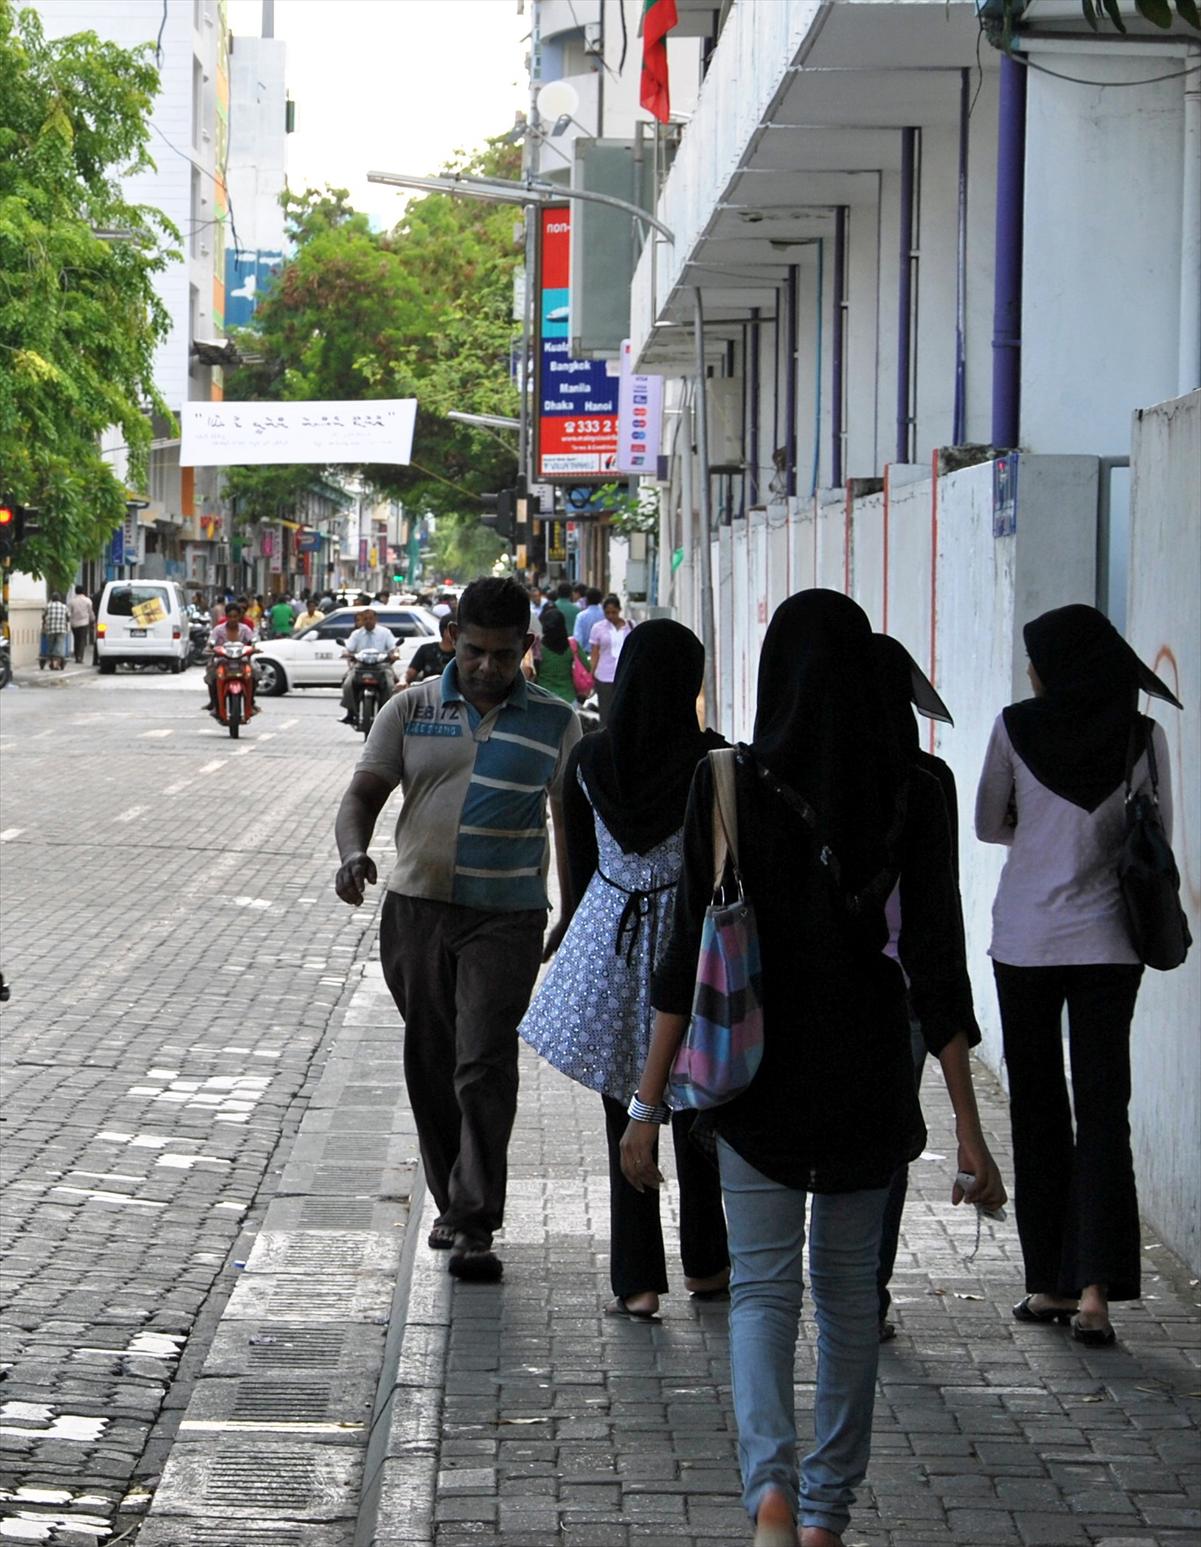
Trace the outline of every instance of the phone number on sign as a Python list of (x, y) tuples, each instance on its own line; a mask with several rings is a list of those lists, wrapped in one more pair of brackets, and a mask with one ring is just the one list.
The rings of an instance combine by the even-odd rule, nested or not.
[(610, 435), (616, 433), (618, 420), (609, 418), (603, 419), (569, 419), (561, 422), (562, 431), (566, 434), (597, 434)]

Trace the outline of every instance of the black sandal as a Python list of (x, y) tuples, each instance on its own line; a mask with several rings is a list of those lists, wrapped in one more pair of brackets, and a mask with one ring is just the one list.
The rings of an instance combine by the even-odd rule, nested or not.
[(1034, 1310), (1030, 1304), (1033, 1295), (1027, 1295), (1018, 1303), (1012, 1307), (1012, 1316), (1022, 1322), (1068, 1326), (1071, 1322), (1075, 1312), (1065, 1308), (1050, 1308), (1040, 1311)]

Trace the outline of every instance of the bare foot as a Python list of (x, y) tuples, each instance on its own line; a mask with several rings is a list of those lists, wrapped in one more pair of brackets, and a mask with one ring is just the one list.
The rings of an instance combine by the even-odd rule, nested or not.
[(623, 1297), (625, 1305), (629, 1311), (639, 1314), (655, 1315), (659, 1308), (659, 1298), (656, 1292), (641, 1292), (636, 1294)]
[(778, 1526), (793, 1529), (794, 1519), (792, 1507), (784, 1492), (777, 1488), (768, 1488), (761, 1497), (756, 1516), (756, 1528)]
[(799, 1540), (801, 1547), (843, 1547), (842, 1537), (823, 1528), (808, 1526), (801, 1529)]

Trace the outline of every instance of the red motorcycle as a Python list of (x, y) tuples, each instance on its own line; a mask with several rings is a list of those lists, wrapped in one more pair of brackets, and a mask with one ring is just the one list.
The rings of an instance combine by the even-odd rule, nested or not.
[(230, 737), (237, 740), (241, 724), (251, 718), (256, 711), (254, 701), (253, 645), (223, 640), (212, 645), (215, 659), (215, 692), (216, 714), (219, 721), (228, 726)]

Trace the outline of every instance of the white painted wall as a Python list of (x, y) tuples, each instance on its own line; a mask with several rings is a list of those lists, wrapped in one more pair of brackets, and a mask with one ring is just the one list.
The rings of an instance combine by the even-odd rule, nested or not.
[(237, 35), (230, 58), (230, 148), (227, 185), (243, 251), (283, 252), (285, 239), (283, 211), (278, 199), (286, 184), (286, 43), (279, 39)]
[(1201, 586), (1201, 390), (1134, 415), (1132, 443), (1132, 562), (1127, 637), (1144, 660), (1154, 665), (1186, 706), (1184, 714), (1155, 701), (1148, 710), (1165, 728), (1171, 755), (1170, 774), (1176, 811), (1173, 844), (1182, 879), (1181, 894), (1195, 944), (1185, 965), (1170, 973), (1146, 972), (1140, 991), (1132, 1038), (1133, 1094), (1131, 1119), (1142, 1210), (1196, 1271), (1201, 1274), (1201, 1039), (1198, 1035), (1198, 1007), (1201, 1003), (1201, 640), (1197, 624)]
[[(1139, 87), (1085, 87), (1032, 71), (1028, 78), (1021, 394), (1022, 444), (1033, 450), (1121, 455), (1128, 451), (1131, 416), (1139, 405), (1160, 402), (1177, 391), (1180, 305), (1181, 206), (1183, 189), (1184, 83), (1178, 80)], [(1182, 69), (1184, 62), (1107, 39), (1103, 50), (1033, 55), (1058, 72), (1104, 81), (1129, 82)]]
[[(191, 0), (166, 0), (165, 22), (163, 0), (126, 0), (119, 6), (97, 4), (94, 0), (32, 0), (49, 38), (90, 30), (126, 48), (155, 43), (162, 24), (160, 90), (152, 112), (149, 150), (156, 166), (123, 180), (127, 199), (159, 208), (181, 231), (183, 257), (156, 276), (155, 286), (171, 317), (171, 331), (155, 352), (155, 381), (170, 407), (177, 408), (191, 396), (208, 397), (208, 372), (189, 376), (189, 285), (195, 285), (198, 298), (197, 335), (213, 338), (212, 281), (221, 247), (219, 226), (210, 226), (198, 235), (209, 253), (192, 253), (192, 159), (212, 174), (216, 169), (216, 64), (220, 38), (216, 2), (203, 6), (200, 29), (194, 29), (195, 9)], [(199, 59), (205, 76), (201, 141), (193, 145), (193, 59)], [(215, 218), (214, 187), (211, 176), (201, 174), (199, 221), (206, 222)]]

